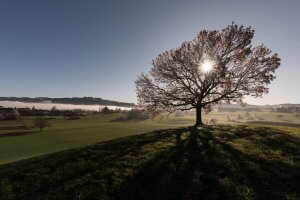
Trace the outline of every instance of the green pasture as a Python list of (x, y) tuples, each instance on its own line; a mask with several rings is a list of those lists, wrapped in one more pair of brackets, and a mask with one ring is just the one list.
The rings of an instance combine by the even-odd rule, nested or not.
[[(299, 199), (299, 153), (300, 137), (296, 134), (290, 134), (293, 129), (281, 130), (274, 128), (251, 125), (215, 125), (198, 127), (193, 126), (152, 131), (148, 133), (111, 140), (83, 147), (68, 150), (3, 165), (0, 165), (0, 199), (114, 199), (130, 200), (135, 199), (190, 199), (254, 200), (252, 199), (293, 200)], [(118, 129), (119, 136), (157, 127), (159, 123), (150, 125), (149, 122), (140, 122), (129, 126), (116, 124), (116, 128), (101, 128), (112, 134)], [(75, 134), (79, 138), (94, 137), (93, 142), (102, 138), (92, 135), (103, 133), (99, 131), (92, 134), (81, 135), (75, 132), (69, 132), (70, 135)], [(64, 145), (69, 137), (66, 133), (63, 137), (65, 141), (57, 140), (57, 144)], [(108, 139), (104, 134), (103, 138)], [(135, 127), (130, 131), (130, 127)]]
[[(177, 117), (174, 114), (164, 118), (158, 118), (154, 120), (134, 121), (114, 122), (114, 120), (124, 114), (111, 114), (109, 115), (92, 115), (81, 118), (77, 120), (69, 120), (62, 117), (54, 117), (48, 121), (52, 124), (52, 127), (46, 128), (41, 132), (36, 128), (31, 128), (36, 117), (24, 117), (20, 120), (0, 121), (0, 164), (12, 162), (28, 158), (74, 148), (94, 144), (103, 141), (131, 135), (135, 135), (145, 133), (154, 130), (188, 126), (193, 124), (195, 118), (193, 114)], [(266, 121), (300, 123), (300, 119), (291, 114), (287, 114), (266, 112), (237, 112), (218, 112), (214, 111), (208, 115), (204, 114), (204, 122), (208, 121), (213, 118), (217, 118), (217, 123), (230, 124), (236, 124), (228, 121), (228, 116), (233, 119), (243, 118), (237, 123), (245, 123), (252, 120), (261, 121)], [(299, 128), (292, 128), (291, 132), (299, 134)], [(288, 129), (285, 127), (279, 127), (282, 129)]]
[[(156, 129), (170, 128), (179, 126), (188, 125), (192, 122), (187, 120), (161, 121), (155, 120), (118, 122), (112, 122), (112, 120), (118, 117), (118, 115), (98, 116), (87, 116), (77, 120), (68, 120), (61, 117), (49, 120), (52, 125), (50, 128), (46, 128), (41, 132), (37, 129), (30, 129), (35, 117), (24, 117), (20, 120), (8, 121), (0, 121), (0, 164), (6, 163), (41, 155), (77, 147), (84, 146), (111, 139), (144, 133)], [(23, 126), (23, 127), (29, 127), (23, 130), (18, 128)], [(13, 127), (17, 128), (14, 131)]]

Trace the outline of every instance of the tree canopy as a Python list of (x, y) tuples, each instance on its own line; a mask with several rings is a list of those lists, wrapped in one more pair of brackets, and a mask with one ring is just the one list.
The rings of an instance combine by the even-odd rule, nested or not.
[(39, 128), (41, 132), (43, 130), (43, 128), (50, 127), (51, 127), (51, 124), (47, 119), (43, 118), (37, 118), (34, 122), (33, 127)]
[(248, 95), (261, 98), (263, 94), (268, 93), (268, 86), (275, 77), (274, 73), (280, 64), (280, 58), (263, 44), (256, 46), (252, 46), (251, 43), (254, 36), (254, 30), (250, 27), (239, 26), (233, 23), (222, 30), (216, 30), (210, 31), (204, 30), (198, 33), (192, 41), (183, 42), (180, 47), (164, 52), (156, 57), (153, 61), (151, 70), (148, 74), (142, 73), (135, 82), (139, 104), (156, 114), (163, 112), (173, 112), (177, 110), (187, 110), (196, 109), (196, 125), (202, 125), (201, 111), (204, 109), (207, 113), (216, 105), (222, 103), (230, 103), (234, 102), (244, 104), (244, 96)]

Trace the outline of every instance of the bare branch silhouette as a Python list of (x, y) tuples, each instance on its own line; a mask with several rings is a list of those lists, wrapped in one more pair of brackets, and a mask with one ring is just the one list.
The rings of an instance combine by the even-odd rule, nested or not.
[(280, 63), (280, 58), (263, 44), (258, 46), (252, 47), (251, 42), (254, 35), (254, 30), (250, 27), (239, 26), (233, 23), (222, 30), (208, 31), (204, 30), (197, 34), (193, 41), (183, 42), (180, 47), (165, 52), (157, 56), (153, 63), (149, 74), (142, 73), (136, 81), (137, 96), (140, 104), (156, 115), (162, 112), (167, 112), (171, 113), (177, 110), (187, 110), (196, 109), (196, 125), (203, 125), (201, 115), (202, 110), (207, 112), (211, 111), (213, 107), (220, 103), (230, 103), (234, 102), (244, 104), (243, 99), (245, 95), (259, 97), (268, 92), (268, 84), (275, 78), (274, 74)]

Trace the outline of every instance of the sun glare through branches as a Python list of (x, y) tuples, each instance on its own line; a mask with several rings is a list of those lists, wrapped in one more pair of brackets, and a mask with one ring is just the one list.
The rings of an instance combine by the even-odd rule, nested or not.
[(205, 73), (206, 71), (206, 73), (211, 71), (213, 68), (213, 62), (209, 60), (205, 60), (204, 62), (200, 64), (200, 66)]

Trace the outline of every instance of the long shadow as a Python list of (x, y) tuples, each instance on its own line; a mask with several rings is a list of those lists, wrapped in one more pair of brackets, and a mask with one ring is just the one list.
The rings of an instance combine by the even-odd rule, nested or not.
[[(217, 137), (213, 134), (216, 129), (208, 128), (204, 128), (200, 131), (194, 127), (190, 127), (185, 129), (177, 129), (174, 133), (176, 136), (176, 143), (175, 147), (165, 152), (163, 152), (153, 159), (145, 163), (134, 176), (130, 177), (124, 184), (120, 191), (116, 191), (115, 199), (284, 199), (289, 198), (294, 199), (297, 195), (297, 185), (299, 185), (299, 169), (280, 160), (269, 157), (257, 157), (260, 155), (252, 154), (240, 150), (229, 144), (236, 139), (243, 139), (266, 147), (274, 151), (280, 150), (288, 154), (299, 152), (299, 139), (288, 135), (279, 136), (274, 138), (279, 132), (273, 129), (262, 128), (252, 132), (247, 131), (247, 128), (242, 126), (237, 128), (229, 138), (224, 136), (224, 132)], [(184, 140), (182, 137), (184, 132), (188, 132), (188, 136)], [(221, 126), (220, 131), (224, 131)], [(291, 151), (291, 146), (295, 147)]]
[(36, 131), (23, 131), (21, 132), (6, 133), (1, 133), (0, 136), (0, 138), (5, 137), (10, 137), (21, 136), (30, 134), (39, 133)]
[(252, 128), (245, 126), (239, 126), (233, 129), (232, 127), (228, 126), (220, 126), (220, 130), (222, 134), (223, 141), (230, 141), (240, 139), (245, 139), (248, 141), (252, 142), (252, 143), (271, 150), (275, 150), (279, 151), (284, 154), (291, 154), (296, 156), (297, 152), (299, 154), (300, 139), (296, 137), (285, 131), (275, 129), (267, 127), (260, 127)]
[(279, 199), (296, 199), (299, 195), (299, 165), (293, 164), (299, 161), (299, 148), (300, 140), (286, 133), (267, 128), (260, 128), (252, 129), (246, 126), (218, 126), (199, 129), (191, 127), (154, 131), (150, 133), (127, 137), (104, 142), (88, 147), (62, 152), (36, 159), (23, 161), (9, 165), (0, 166), (0, 200), (1, 198), (1, 188), (8, 188), (8, 184), (12, 189), (3, 192), (11, 192), (16, 199), (29, 199), (33, 197), (40, 199), (98, 199), (185, 199), (189, 200), (196, 199)]
[[(0, 166), (0, 178), (3, 182), (0, 182), (0, 199), (2, 199), (1, 193), (8, 183), (14, 185), (13, 190), (8, 192), (13, 193), (14, 199), (30, 199), (34, 197), (34, 199), (73, 199), (76, 194), (86, 190), (96, 193), (91, 198), (93, 199), (97, 196), (102, 196), (107, 194), (103, 190), (99, 189), (99, 185), (91, 183), (86, 183), (82, 182), (82, 186), (77, 186), (76, 180), (87, 179), (84, 177), (89, 176), (92, 180), (96, 180), (100, 177), (103, 182), (109, 186), (114, 184), (113, 171), (117, 168), (124, 168), (123, 158), (133, 153), (132, 157), (139, 154), (140, 149), (146, 145), (161, 141), (173, 135), (173, 129), (166, 129), (164, 130), (159, 130), (144, 134), (102, 142), (92, 146), (42, 156), (36, 159), (32, 159), (24, 160), (14, 163)], [(42, 180), (43, 184), (39, 184)], [(66, 183), (68, 186), (66, 190)], [(9, 182), (4, 182), (4, 180)]]
[[(118, 191), (117, 194), (116, 199), (173, 199), (212, 199), (219, 196), (223, 199), (233, 197), (230, 193), (225, 191), (219, 184), (216, 175), (218, 172), (214, 170), (216, 163), (214, 163), (217, 154), (213, 148), (211, 148), (209, 143), (211, 138), (204, 134), (200, 137), (197, 129), (193, 127), (173, 131), (176, 136), (176, 146), (170, 150), (162, 153), (152, 160), (144, 164), (144, 165), (134, 176), (129, 178), (125, 184), (127, 186), (122, 191)], [(183, 133), (188, 132), (188, 137), (182, 140)]]
[(23, 126), (2, 126), (1, 125), (0, 130), (27, 130), (31, 129), (27, 126), (21, 125)]
[(111, 123), (116, 122), (124, 122), (122, 123), (129, 122), (137, 122), (146, 120), (144, 119), (131, 119), (124, 117), (118, 117), (120, 118), (117, 118), (110, 120)]

